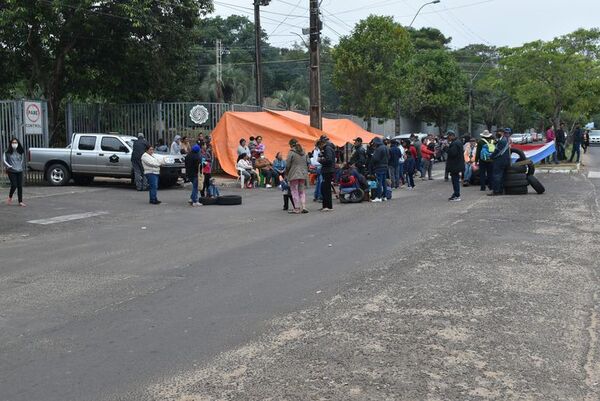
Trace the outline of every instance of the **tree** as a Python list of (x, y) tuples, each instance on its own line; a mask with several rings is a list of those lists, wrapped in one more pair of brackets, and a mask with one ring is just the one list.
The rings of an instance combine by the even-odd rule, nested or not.
[(276, 107), (282, 108), (286, 110), (308, 110), (309, 102), (309, 98), (302, 92), (296, 89), (292, 89), (286, 90), (279, 90), (273, 93), (273, 97)]
[(341, 96), (343, 106), (348, 110), (367, 119), (370, 128), (371, 116), (383, 117), (393, 116), (396, 96), (400, 83), (400, 75), (396, 72), (409, 59), (412, 52), (412, 46), (407, 31), (390, 17), (376, 16), (372, 15), (357, 24), (351, 35), (342, 37), (338, 45), (333, 51), (334, 67), (332, 79)]
[(2, 50), (10, 67), (3, 71), (0, 82), (10, 78), (20, 82), (26, 96), (34, 96), (38, 91), (48, 100), (51, 135), (57, 136), (63, 115), (62, 109), (65, 98), (70, 96), (77, 97), (100, 96), (110, 99), (124, 99), (171, 98), (188, 82), (180, 77), (189, 76), (191, 35), (200, 15), (212, 10), (212, 0), (133, 0), (125, 2), (118, 0), (95, 1), (91, 0), (43, 0), (37, 1), (5, 0), (0, 8), (0, 34)]
[(520, 47), (500, 49), (502, 55), (499, 76), (505, 90), (513, 96), (523, 107), (539, 113), (555, 124), (561, 120), (561, 113), (565, 112), (580, 119), (587, 118), (600, 111), (600, 104), (597, 100), (600, 95), (600, 31), (596, 29), (580, 30), (548, 42), (539, 41), (528, 43)]
[(427, 50), (418, 53), (404, 66), (402, 74), (402, 109), (408, 114), (422, 120), (435, 122), (442, 134), (447, 128), (448, 123), (454, 119), (465, 106), (465, 96), (466, 78), (454, 58), (446, 50)]
[(414, 28), (407, 28), (412, 44), (416, 51), (440, 49), (446, 49), (452, 39), (451, 37), (447, 37), (438, 29), (430, 27), (423, 27), (418, 30)]

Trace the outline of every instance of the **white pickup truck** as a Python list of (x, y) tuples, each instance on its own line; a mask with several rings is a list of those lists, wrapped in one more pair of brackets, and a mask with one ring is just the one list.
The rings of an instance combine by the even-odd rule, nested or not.
[[(138, 139), (134, 137), (109, 134), (86, 134), (73, 134), (72, 143), (66, 148), (30, 148), (28, 152), (28, 169), (38, 171), (43, 171), (47, 182), (51, 185), (57, 186), (66, 185), (72, 177), (74, 182), (79, 185), (90, 184), (95, 177), (132, 178), (133, 174), (131, 160), (133, 141)], [(155, 152), (154, 157), (163, 158), (165, 163), (161, 168), (160, 177), (161, 186), (171, 186), (176, 184), (178, 179), (184, 173), (184, 156), (163, 154)]]

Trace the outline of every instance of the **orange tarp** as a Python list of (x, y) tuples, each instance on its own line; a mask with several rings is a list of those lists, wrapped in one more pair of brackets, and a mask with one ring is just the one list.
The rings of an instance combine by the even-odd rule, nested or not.
[(212, 134), (212, 144), (215, 155), (224, 171), (228, 174), (234, 176), (238, 175), (236, 167), (237, 159), (237, 150), (241, 137), (248, 141), (250, 136), (262, 136), (265, 147), (265, 155), (269, 160), (273, 161), (277, 152), (282, 152), (285, 159), (289, 150), (289, 140), (296, 137), (307, 153), (313, 149), (316, 141), (321, 135), (326, 134), (335, 145), (342, 146), (360, 136), (366, 144), (377, 136), (346, 119), (323, 119), (323, 131), (310, 127), (310, 116), (288, 111), (266, 111), (264, 112), (225, 112)]

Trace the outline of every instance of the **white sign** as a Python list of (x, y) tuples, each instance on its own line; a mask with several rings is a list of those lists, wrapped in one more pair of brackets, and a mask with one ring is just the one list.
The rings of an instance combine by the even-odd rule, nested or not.
[(24, 118), (25, 134), (43, 134), (43, 123), (42, 106), (41, 102), (24, 102)]
[(208, 110), (204, 106), (200, 105), (196, 105), (191, 109), (190, 113), (190, 117), (193, 122), (197, 124), (203, 124), (208, 120), (209, 114)]

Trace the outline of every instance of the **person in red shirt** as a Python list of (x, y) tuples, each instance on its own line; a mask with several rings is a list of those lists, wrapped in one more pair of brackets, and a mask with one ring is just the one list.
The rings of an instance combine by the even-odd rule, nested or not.
[(415, 146), (411, 144), (409, 140), (404, 140), (402, 146), (404, 147), (406, 156), (405, 165), (405, 169), (407, 186), (409, 190), (413, 190), (415, 186), (414, 180), (415, 168), (416, 168), (417, 152)]
[[(427, 139), (424, 139), (421, 145), (421, 152), (423, 167), (423, 172), (427, 172), (428, 180), (433, 180), (432, 175), (432, 159), (435, 155), (434, 151), (430, 150), (428, 146), (431, 140)], [(425, 174), (420, 178), (425, 181)]]

